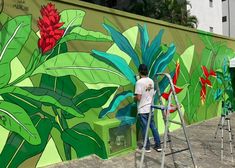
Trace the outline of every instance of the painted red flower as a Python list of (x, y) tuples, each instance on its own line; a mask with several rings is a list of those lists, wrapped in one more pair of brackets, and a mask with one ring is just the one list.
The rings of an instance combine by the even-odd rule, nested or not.
[[(174, 85), (174, 88), (177, 95), (179, 93), (184, 89), (177, 86), (176, 85), (180, 72), (180, 65), (178, 61), (177, 60), (176, 67), (176, 71), (173, 77), (172, 81)], [(172, 89), (170, 89), (168, 93), (162, 93), (162, 97), (166, 100), (168, 100), (170, 95), (172, 91)], [(177, 110), (175, 108), (174, 110), (170, 110), (170, 113), (172, 113)], [(174, 106), (172, 105), (171, 105), (172, 107)]]
[(38, 47), (41, 48), (43, 54), (46, 52), (51, 50), (56, 44), (59, 39), (63, 36), (64, 32), (64, 30), (59, 28), (65, 23), (60, 22), (60, 16), (56, 9), (54, 4), (50, 3), (49, 2), (46, 6), (42, 6), (40, 12), (42, 16), (42, 18), (39, 18), (38, 22), (38, 26), (40, 31), (40, 35), (41, 37), (38, 42)]
[(206, 78), (200, 77), (199, 79), (202, 86), (202, 88), (200, 92), (200, 97), (203, 105), (205, 103), (206, 97), (206, 86), (212, 87), (212, 84), (210, 80), (209, 79), (210, 76), (215, 77), (216, 77), (216, 74), (211, 68), (210, 73), (205, 66), (200, 67), (202, 68), (203, 73), (205, 77)]

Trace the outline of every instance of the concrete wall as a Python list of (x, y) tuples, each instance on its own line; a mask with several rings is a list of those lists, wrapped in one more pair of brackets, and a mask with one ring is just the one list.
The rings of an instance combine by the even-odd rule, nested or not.
[[(0, 52), (0, 134), (1, 138), (0, 145), (0, 159), (1, 167), (38, 167), (95, 154), (102, 158), (108, 158), (110, 147), (109, 141), (103, 137), (109, 137), (108, 131), (104, 132), (95, 128), (95, 124), (105, 128), (107, 124), (112, 125), (117, 123), (135, 125), (136, 119), (136, 109), (133, 98), (133, 92), (136, 82), (134, 75), (138, 73), (138, 63), (146, 63), (150, 69), (150, 77), (153, 78), (156, 72), (170, 72), (174, 77), (174, 84), (177, 89), (177, 95), (180, 102), (186, 124), (191, 124), (200, 122), (222, 114), (222, 98), (227, 99), (231, 93), (222, 91), (231, 87), (220, 81), (227, 75), (226, 67), (223, 63), (225, 59), (234, 57), (235, 40), (222, 36), (176, 25), (83, 2), (76, 2), (72, 0), (49, 1), (35, 0), (10, 0), (5, 2), (4, 10), (0, 17), (2, 28)], [(155, 111), (155, 120), (160, 133), (163, 133), (164, 125), (160, 111)], [(160, 79), (161, 83), (162, 94), (166, 96), (171, 92), (168, 84)], [(44, 18), (39, 12), (44, 4), (49, 11), (56, 7), (57, 12), (43, 12)], [(179, 122), (178, 113), (172, 112), (170, 118)], [(171, 123), (170, 130), (178, 129), (180, 127)], [(39, 18), (43, 18), (42, 24), (37, 24)], [(61, 24), (57, 25), (53, 22), (57, 20)], [(216, 77), (216, 72), (223, 75)], [(53, 14), (46, 18), (47, 13)], [(138, 134), (138, 128), (133, 130)], [(49, 2), (56, 6), (48, 5)], [(60, 20), (55, 19), (60, 16)]]

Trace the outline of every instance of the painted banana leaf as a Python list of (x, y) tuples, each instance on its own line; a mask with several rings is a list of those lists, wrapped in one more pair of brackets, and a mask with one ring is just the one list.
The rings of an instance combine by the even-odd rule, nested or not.
[(6, 85), (9, 81), (11, 77), (10, 64), (11, 61), (19, 54), (21, 50), (28, 38), (31, 30), (31, 16), (19, 16), (12, 19), (10, 20), (4, 24), (1, 30), (0, 37), (1, 41), (0, 50), (0, 88)]
[(92, 50), (92, 51), (94, 55), (102, 60), (108, 64), (112, 63), (120, 72), (122, 72), (123, 76), (124, 74), (128, 80), (133, 84), (135, 84), (136, 80), (135, 78), (135, 74), (129, 66), (124, 59), (116, 55), (107, 53), (105, 52), (98, 51), (96, 50)]
[(103, 83), (123, 85), (127, 85), (129, 82), (124, 75), (119, 72), (114, 68), (107, 64), (103, 63), (103, 62), (98, 60), (92, 56), (88, 53), (76, 52), (68, 52), (66, 53), (57, 55), (57, 56), (50, 59), (45, 62), (34, 71), (33, 75), (38, 74), (47, 74), (53, 76), (59, 77), (62, 76), (71, 75), (76, 77), (82, 81), (86, 83), (90, 83), (94, 84), (99, 83)]
[(128, 98), (129, 97), (133, 97), (133, 92), (129, 91), (126, 91), (121, 93), (117, 95), (116, 95), (108, 107), (102, 110), (99, 115), (99, 118), (103, 118), (105, 116), (109, 113), (113, 112), (117, 109), (121, 102)]
[(37, 163), (37, 160), (34, 160), (34, 157), (43, 152), (47, 144), (50, 132), (52, 127), (51, 124), (50, 120), (46, 118), (42, 118), (38, 115), (36, 115), (32, 117), (32, 121), (36, 128), (39, 134), (41, 139), (41, 143), (37, 145), (33, 145), (29, 143), (24, 139), (22, 137), (15, 133), (11, 133), (8, 138), (6, 144), (3, 149), (0, 155), (0, 159), (1, 167), (7, 167), (12, 168), (21, 166), (24, 167), (29, 167), (28, 164), (24, 166), (24, 162), (28, 160), (29, 159), (33, 159), (30, 163), (30, 167), (35, 167), (36, 167)]
[(19, 106), (15, 104), (8, 102), (4, 101), (0, 101), (0, 125), (1, 125), (8, 130), (18, 133), (20, 135), (30, 143), (34, 145), (37, 145), (41, 143), (41, 140), (37, 131), (31, 120), (25, 110)]
[(139, 67), (140, 62), (138, 56), (128, 40), (124, 35), (121, 35), (123, 34), (117, 31), (117, 30), (110, 26), (105, 24), (103, 24), (104, 28), (109, 32), (112, 38), (115, 43), (119, 48), (121, 50), (131, 57), (136, 67)]
[(51, 132), (51, 136), (54, 141), (59, 154), (63, 161), (70, 160), (72, 159), (71, 152), (71, 145), (68, 144), (63, 141), (61, 135), (62, 132), (55, 128), (52, 128)]
[[(41, 88), (39, 93), (35, 93), (36, 91), (33, 92), (36, 94), (34, 94), (28, 91), (21, 88), (12, 86), (12, 87), (5, 88), (4, 90), (0, 90), (0, 94), (10, 93), (24, 96), (36, 101), (40, 101), (42, 103), (49, 103), (60, 109), (65, 111), (77, 117), (83, 117), (83, 115), (77, 111), (78, 110), (72, 107), (74, 106), (69, 106), (72, 104), (71, 101), (65, 98), (63, 98), (55, 93)], [(27, 88), (27, 89), (31, 91), (37, 88), (32, 88), (31, 90)], [(51, 95), (50, 94), (54, 96), (56, 97), (49, 96)], [(63, 104), (59, 103), (62, 102), (63, 102)], [(47, 95), (48, 93), (49, 95)]]
[(63, 37), (59, 42), (59, 44), (73, 40), (91, 41), (98, 42), (107, 42), (112, 41), (111, 37), (103, 34), (104, 33), (92, 31), (89, 31), (81, 27), (75, 27), (71, 32)]
[(106, 87), (98, 90), (92, 89), (90, 89), (85, 91), (77, 96), (72, 100), (76, 107), (83, 113), (84, 113), (91, 109), (92, 108), (98, 108), (105, 104), (112, 94), (116, 91), (117, 87)]
[[(70, 98), (63, 96), (62, 96), (56, 92), (54, 91), (42, 88), (32, 87), (34, 88), (30, 87), (23, 87), (25, 88), (21, 88), (27, 91), (33, 95), (42, 97), (42, 99), (45, 99), (41, 96), (47, 95), (50, 99), (50, 97), (53, 99), (57, 100), (57, 101), (60, 105), (65, 107), (69, 107), (77, 111), (75, 115), (76, 116), (78, 116), (83, 115), (81, 111), (77, 108)], [(54, 105), (53, 102), (54, 101), (47, 101), (49, 102), (43, 101), (41, 101), (43, 104), (48, 105), (46, 104), (50, 105)], [(59, 105), (55, 105), (57, 107), (59, 107)], [(64, 110), (66, 109), (61, 109)]]
[(73, 127), (64, 131), (61, 136), (64, 141), (65, 142), (73, 147), (73, 148), (76, 152), (78, 158), (92, 154), (95, 154), (104, 159), (107, 158), (107, 155), (104, 143), (100, 138), (92, 129), (89, 124), (85, 123), (79, 123)]
[(25, 96), (19, 95), (20, 94), (6, 93), (8, 94), (3, 94), (1, 95), (4, 100), (10, 102), (19, 106), (25, 110), (29, 116), (30, 116), (34, 115), (40, 111), (41, 111), (41, 109), (42, 103), (38, 101), (33, 100)]
[(85, 12), (81, 10), (76, 10), (68, 9), (70, 10), (65, 10), (61, 12), (60, 13), (60, 22), (63, 22), (64, 23), (62, 27), (64, 30), (65, 28), (65, 35), (70, 33), (73, 29), (73, 28), (81, 26), (85, 15)]

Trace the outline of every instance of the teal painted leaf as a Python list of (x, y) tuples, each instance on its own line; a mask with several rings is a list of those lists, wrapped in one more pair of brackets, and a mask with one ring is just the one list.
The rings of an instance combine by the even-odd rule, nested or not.
[(30, 167), (36, 167), (39, 158), (35, 159), (33, 159), (33, 157), (43, 152), (47, 144), (52, 125), (49, 119), (45, 118), (41, 118), (39, 115), (35, 115), (32, 117), (32, 121), (36, 128), (39, 134), (41, 139), (41, 143), (37, 145), (33, 145), (27, 142), (27, 141), (17, 134), (13, 132), (10, 134), (2, 151), (0, 155), (0, 159), (1, 167), (13, 168), (21, 166), (25, 168), (24, 161), (32, 159), (30, 162)]
[(26, 42), (29, 36), (31, 29), (31, 16), (19, 16), (10, 20), (4, 24), (1, 30), (0, 35), (1, 42), (0, 49), (0, 88), (6, 85), (10, 81), (11, 75), (10, 67), (10, 63), (20, 52), (22, 48)]
[(86, 83), (93, 83), (91, 84), (100, 83), (105, 83), (122, 85), (127, 85), (129, 82), (124, 75), (111, 66), (95, 58), (88, 53), (76, 52), (66, 52), (68, 53), (61, 54), (55, 57), (50, 59), (45, 62), (34, 71), (33, 75), (38, 74), (47, 74), (53, 76), (59, 77), (62, 76), (71, 75), (76, 77), (82, 81)]
[(157, 73), (159, 73), (164, 72), (164, 71), (172, 59), (176, 50), (175, 46), (173, 45), (175, 44), (170, 44), (170, 45), (166, 53), (160, 55), (155, 61), (154, 63), (153, 61), (152, 69), (150, 69), (150, 75), (148, 76), (152, 77)]
[[(165, 76), (164, 76), (159, 83), (160, 93), (162, 94), (169, 85), (169, 81), (167, 77)], [(158, 96), (156, 95), (154, 98), (154, 103), (156, 104), (158, 100)], [(171, 77), (173, 78), (174, 74), (175, 74), (175, 70), (172, 70), (174, 71), (170, 72)]]
[(137, 117), (137, 107), (136, 103), (129, 103), (129, 104), (122, 108), (118, 110), (118, 112), (116, 114), (116, 118), (120, 120), (121, 122), (120, 126), (121, 125), (131, 125), (136, 123)]
[(124, 59), (116, 55), (103, 52), (95, 50), (92, 50), (93, 54), (98, 57), (100, 57), (104, 62), (108, 62), (106, 63), (108, 64), (112, 63), (118, 70), (122, 72), (123, 76), (124, 74), (128, 80), (133, 84), (135, 84), (136, 80), (135, 78), (135, 74), (129, 66)]
[(217, 100), (215, 101), (219, 100), (223, 92), (220, 88), (218, 89), (217, 89), (214, 95), (214, 100)]
[[(83, 117), (83, 116), (79, 111), (72, 107), (71, 100), (64, 97), (58, 96), (53, 93), (52, 92), (41, 89), (39, 93), (32, 94), (32, 93), (28, 91), (21, 88), (12, 86), (13, 87), (8, 87), (0, 91), (0, 94), (9, 93), (20, 95), (27, 97), (33, 100), (38, 101), (42, 103), (49, 103), (56, 107), (69, 113), (77, 117)], [(50, 96), (50, 94), (53, 95), (53, 96)], [(54, 95), (56, 97), (53, 97)]]
[(107, 42), (112, 41), (111, 37), (103, 34), (104, 33), (92, 31), (89, 31), (81, 27), (77, 27), (75, 28), (68, 34), (63, 37), (59, 42), (59, 44), (73, 40), (79, 40), (88, 41), (103, 42)]
[(63, 34), (67, 34), (70, 33), (71, 30), (76, 27), (81, 26), (83, 20), (85, 15), (85, 12), (81, 10), (76, 10), (68, 9), (70, 10), (65, 10), (60, 13), (60, 22), (63, 22), (64, 23), (62, 27), (64, 30), (65, 28), (65, 33)]
[(69, 129), (67, 129), (63, 132), (61, 136), (65, 143), (66, 143), (72, 146), (76, 152), (78, 158), (93, 154), (95, 154), (104, 159), (108, 158), (107, 157), (107, 155), (104, 143), (100, 138), (92, 129), (89, 124), (84, 122), (85, 123), (80, 123)]
[(139, 67), (140, 62), (138, 56), (132, 47), (130, 43), (126, 37), (119, 32), (115, 30), (115, 29), (108, 25), (104, 24), (103, 23), (104, 28), (109, 31), (110, 34), (113, 40), (119, 48), (121, 50), (131, 57), (136, 67)]
[(163, 28), (162, 30), (160, 30), (158, 34), (153, 40), (149, 47), (144, 55), (144, 57), (148, 57), (145, 59), (147, 60), (146, 64), (150, 67), (151, 63), (154, 61), (154, 57), (156, 54), (157, 53), (158, 53), (161, 48), (161, 40), (164, 32)]
[(116, 87), (106, 87), (98, 90), (90, 89), (85, 91), (79, 95), (74, 98), (72, 100), (76, 107), (83, 113), (87, 112), (89, 109), (94, 108), (98, 108), (105, 104), (110, 97), (115, 91), (118, 88)]
[(223, 63), (223, 74), (226, 74), (228, 71), (228, 59), (229, 58), (225, 57)]
[(126, 92), (123, 92), (115, 96), (115, 97), (110, 104), (109, 107), (106, 108), (101, 111), (99, 115), (99, 118), (103, 118), (105, 116), (109, 113), (113, 112), (117, 109), (121, 102), (128, 98), (129, 97), (133, 97), (133, 92), (129, 91), (124, 91)]
[(140, 34), (140, 41), (141, 51), (143, 55), (142, 58), (144, 63), (146, 63), (146, 66), (148, 61), (146, 60), (148, 59), (145, 52), (146, 52), (147, 49), (149, 45), (149, 36), (147, 30), (147, 26), (145, 23), (143, 27), (140, 25), (138, 25)]
[(39, 135), (36, 129), (28, 115), (24, 109), (17, 105), (9, 102), (4, 101), (0, 101), (0, 125), (1, 125), (8, 130), (18, 133), (20, 135), (26, 140), (30, 143), (34, 145), (37, 145), (41, 143), (41, 140)]

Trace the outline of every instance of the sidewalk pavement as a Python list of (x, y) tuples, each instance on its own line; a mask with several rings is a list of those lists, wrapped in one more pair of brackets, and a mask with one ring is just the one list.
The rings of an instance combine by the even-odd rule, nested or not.
[[(218, 130), (217, 138), (215, 140), (214, 136), (220, 117), (219, 117), (197, 124), (188, 126), (187, 131), (192, 148), (193, 153), (197, 162), (198, 168), (235, 168), (235, 149), (234, 147), (235, 143), (235, 139), (233, 139), (233, 150), (234, 162), (231, 161), (232, 159), (230, 152), (229, 140), (229, 136), (228, 131), (224, 131), (224, 161), (220, 161), (221, 151), (221, 130)], [(83, 158), (78, 160), (74, 160), (67, 162), (60, 163), (45, 167), (48, 168), (98, 168), (138, 168), (140, 162), (141, 152), (137, 150), (135, 152), (125, 155), (104, 160), (99, 159), (98, 157), (94, 155)], [(151, 153), (146, 153), (144, 163), (144, 167), (149, 168), (159, 168), (161, 164), (161, 153), (157, 152), (152, 149)], [(176, 161), (178, 168), (189, 168), (193, 167), (191, 158), (188, 150), (186, 151), (175, 154)], [(186, 147), (186, 142), (184, 142), (184, 138), (182, 129), (173, 132), (172, 138), (173, 144), (174, 149), (182, 149)], [(166, 168), (174, 168), (171, 155), (168, 156), (166, 156), (165, 165)], [(232, 128), (235, 128), (235, 114), (231, 114), (231, 122)]]

